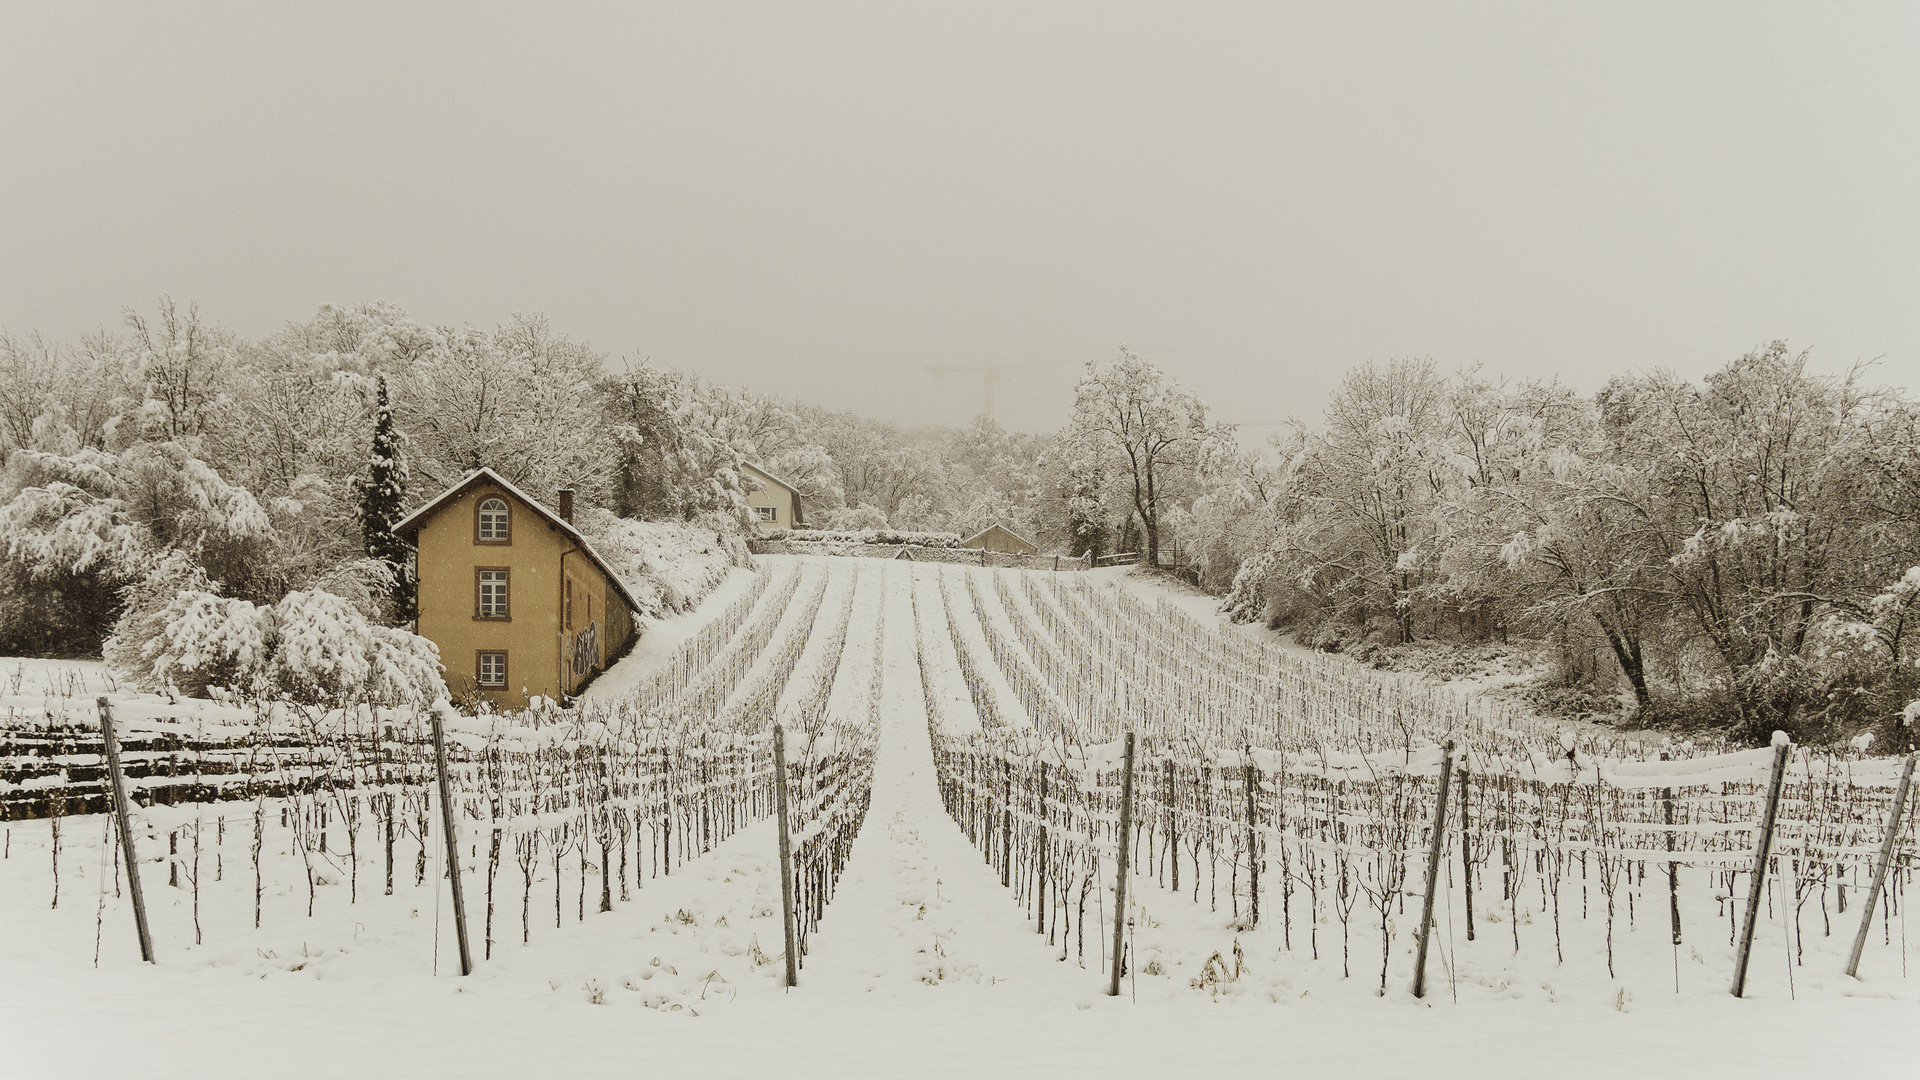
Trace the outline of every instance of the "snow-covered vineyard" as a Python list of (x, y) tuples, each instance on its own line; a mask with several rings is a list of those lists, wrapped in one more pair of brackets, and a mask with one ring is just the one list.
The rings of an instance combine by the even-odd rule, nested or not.
[[(1910, 971), (1906, 913), (1919, 851), (1900, 759), (1646, 742), (1519, 717), (1410, 679), (1287, 650), (1120, 572), (1053, 573), (830, 557), (772, 556), (742, 571), (597, 683), (582, 703), (503, 715), (324, 709), (134, 694), (94, 664), (6, 660), (0, 667), (5, 848), (0, 863), (0, 973), (20, 1014), (30, 994), (73, 1022), (103, 999), (134, 1020), (97, 1052), (194, 1015), (237, 1026), (273, 1007), (366, 1031), (366, 1047), (315, 1049), (301, 1030), (280, 1034), (301, 1052), (403, 1072), (460, 1032), (478, 1071), (555, 1071), (624, 1040), (670, 1072), (697, 1069), (701, 1042), (727, 1038), (803, 1071), (926, 1047), (929, 1071), (966, 1072), (995, 1061), (1154, 1064), (1195, 1038), (1236, 1060), (1339, 1064), (1338, 1052), (1390, 1032), (1407, 1036), (1407, 1066), (1499, 1037), (1562, 1046), (1607, 1028), (1642, 1052), (1759, 1075), (1889, 1049), (1920, 996)], [(105, 698), (117, 725), (156, 963), (142, 966), (94, 702)], [(455, 852), (473, 973), (462, 977), (448, 850)], [(785, 926), (778, 821), (786, 796), (794, 923)], [(1603, 1075), (1618, 1063), (1580, 1057), (1555, 1072)], [(507, 1016), (541, 1016), (541, 1035), (517, 1041)], [(1752, 936), (1741, 1001), (1728, 993), (1746, 936)], [(648, 1017), (605, 1031), (599, 1006)], [(443, 738), (449, 803), (441, 800), (434, 728)], [(1864, 924), (1858, 979), (1842, 974)], [(799, 987), (784, 987), (790, 929)], [(1756, 847), (1770, 831), (1769, 853), (1756, 888)], [(406, 1005), (419, 1038), (384, 1011)], [(36, 1062), (85, 1059), (56, 1045)]]

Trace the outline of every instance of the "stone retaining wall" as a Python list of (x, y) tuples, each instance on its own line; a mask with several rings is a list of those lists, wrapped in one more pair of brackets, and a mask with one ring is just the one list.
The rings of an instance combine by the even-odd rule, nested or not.
[(967, 548), (938, 548), (915, 545), (892, 545), (748, 539), (748, 548), (753, 554), (830, 555), (892, 559), (1041, 570), (1082, 571), (1091, 569), (1091, 557), (1011, 554)]

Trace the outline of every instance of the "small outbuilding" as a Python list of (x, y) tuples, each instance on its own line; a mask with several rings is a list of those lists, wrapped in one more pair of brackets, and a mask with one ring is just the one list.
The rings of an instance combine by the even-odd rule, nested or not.
[(802, 498), (796, 488), (755, 465), (743, 462), (740, 467), (749, 482), (747, 501), (754, 529), (759, 533), (805, 526)]
[(1011, 554), (1038, 554), (1038, 547), (996, 521), (984, 529), (961, 541), (961, 547)]
[(438, 645), (449, 692), (458, 700), (486, 700), (501, 708), (524, 708), (533, 695), (559, 700), (576, 694), (594, 674), (622, 652), (633, 635), (638, 606), (623, 583), (572, 524), (573, 491), (560, 491), (557, 510), (542, 505), (492, 470), (481, 467), (399, 522), (393, 530), (416, 548), (418, 633)]

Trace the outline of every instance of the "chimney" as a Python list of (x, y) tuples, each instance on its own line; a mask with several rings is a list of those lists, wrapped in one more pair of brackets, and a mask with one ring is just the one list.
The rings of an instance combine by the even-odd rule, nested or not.
[(558, 493), (558, 513), (561, 519), (570, 525), (573, 521), (575, 491), (571, 488), (561, 488)]

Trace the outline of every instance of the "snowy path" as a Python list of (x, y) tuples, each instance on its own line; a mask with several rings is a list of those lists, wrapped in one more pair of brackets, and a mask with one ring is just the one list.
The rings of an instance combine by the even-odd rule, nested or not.
[[(993, 988), (996, 995), (1064, 1003), (1092, 992), (1100, 976), (1058, 963), (999, 880), (945, 812), (938, 795), (924, 704), (911, 633), (888, 633), (883, 644), (884, 706), (876, 758), (872, 807), (848, 863), (839, 890), (812, 941), (801, 983), (810, 996), (841, 997), (866, 993), (905, 995), (951, 983)], [(889, 568), (884, 596), (886, 627), (912, 627), (907, 568)]]
[(638, 630), (641, 635), (630, 653), (605, 671), (589, 685), (581, 696), (584, 700), (610, 702), (630, 693), (667, 660), (678, 646), (725, 610), (732, 601), (749, 587), (754, 577), (753, 570), (734, 566), (723, 582), (717, 586), (692, 610), (661, 619), (642, 619)]

